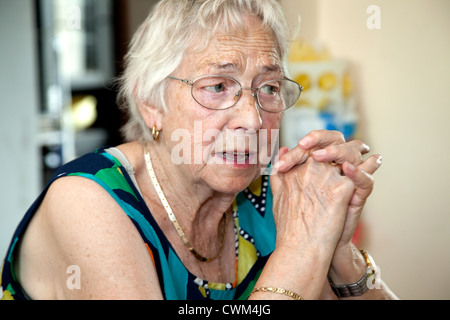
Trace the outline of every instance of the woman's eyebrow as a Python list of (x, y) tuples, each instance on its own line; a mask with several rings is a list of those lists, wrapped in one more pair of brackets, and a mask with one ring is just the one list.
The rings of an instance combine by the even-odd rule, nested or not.
[(238, 70), (239, 68), (237, 64), (232, 62), (209, 62), (206, 64), (208, 67), (213, 69), (223, 71), (221, 70), (229, 71)]
[(259, 68), (258, 69), (263, 73), (268, 73), (277, 72), (282, 73), (282, 68), (280, 64), (272, 64), (268, 65), (264, 65)]

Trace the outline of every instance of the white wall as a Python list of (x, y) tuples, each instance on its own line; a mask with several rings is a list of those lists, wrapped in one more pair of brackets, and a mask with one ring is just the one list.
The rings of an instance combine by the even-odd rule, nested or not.
[(37, 130), (36, 123), (36, 116), (38, 108), (36, 40), (34, 32), (32, 5), (33, 0), (0, 0), (0, 7), (0, 138), (0, 166), (1, 170), (0, 189), (0, 262), (4, 258), (9, 242), (18, 223), (39, 192), (40, 184), (40, 169), (38, 155), (35, 140)]
[[(293, 16), (294, 11), (313, 20), (314, 30), (305, 32), (307, 37), (318, 38), (329, 48), (334, 57), (345, 58), (352, 62), (359, 102), (362, 138), (370, 145), (374, 153), (381, 153), (384, 158), (382, 167), (376, 175), (376, 188), (366, 207), (364, 221), (367, 226), (367, 248), (380, 266), (382, 276), (400, 297), (412, 299), (450, 299), (450, 232), (450, 141), (450, 60), (450, 0), (320, 0), (307, 4), (307, 0), (283, 0), (283, 4)], [(369, 5), (379, 5), (381, 14), (381, 29), (369, 30), (365, 24), (370, 15), (366, 11)], [(301, 9), (312, 5), (313, 16)]]

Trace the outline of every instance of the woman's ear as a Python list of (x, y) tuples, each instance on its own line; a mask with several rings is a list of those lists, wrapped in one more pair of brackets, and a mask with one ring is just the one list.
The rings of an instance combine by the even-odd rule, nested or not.
[(146, 123), (147, 127), (152, 128), (155, 126), (157, 131), (163, 130), (162, 129), (162, 113), (160, 109), (154, 106), (151, 106), (141, 102), (138, 103), (138, 104), (140, 112), (145, 123)]

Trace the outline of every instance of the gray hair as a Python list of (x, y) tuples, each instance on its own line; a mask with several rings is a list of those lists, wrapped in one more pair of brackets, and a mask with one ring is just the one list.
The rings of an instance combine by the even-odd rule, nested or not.
[(214, 33), (221, 28), (226, 28), (243, 26), (243, 15), (249, 14), (258, 16), (265, 27), (272, 31), (277, 42), (279, 54), (284, 71), (286, 72), (286, 58), (288, 50), (289, 28), (280, 5), (277, 0), (161, 0), (155, 7), (133, 37), (128, 53), (125, 58), (125, 70), (119, 80), (120, 89), (119, 94), (119, 103), (128, 115), (128, 120), (122, 129), (122, 133), (127, 141), (139, 140), (148, 142), (151, 138), (151, 131), (147, 126), (139, 110), (138, 102), (156, 107), (166, 113), (165, 95), (167, 83), (166, 78), (175, 71), (180, 64), (186, 50), (193, 44), (193, 40), (196, 35), (201, 35), (205, 46)]

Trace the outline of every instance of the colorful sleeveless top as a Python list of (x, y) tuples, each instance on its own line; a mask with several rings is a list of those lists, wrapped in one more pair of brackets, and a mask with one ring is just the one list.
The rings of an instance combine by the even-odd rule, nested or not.
[(56, 179), (67, 176), (79, 176), (93, 180), (103, 187), (121, 207), (134, 224), (146, 244), (153, 262), (156, 268), (160, 285), (164, 298), (170, 300), (191, 300), (195, 299), (232, 300), (247, 299), (255, 284), (267, 260), (275, 247), (276, 232), (272, 212), (272, 197), (270, 189), (268, 176), (261, 176), (242, 192), (238, 194), (233, 204), (236, 240), (235, 282), (231, 283), (211, 283), (192, 274), (183, 264), (154, 219), (127, 170), (119, 160), (104, 149), (100, 149), (95, 152), (88, 154), (61, 167), (25, 215), (14, 234), (1, 270), (0, 281), (0, 299), (21, 300), (30, 299), (17, 280), (14, 271), (15, 250), (30, 221), (42, 202), (49, 187)]

